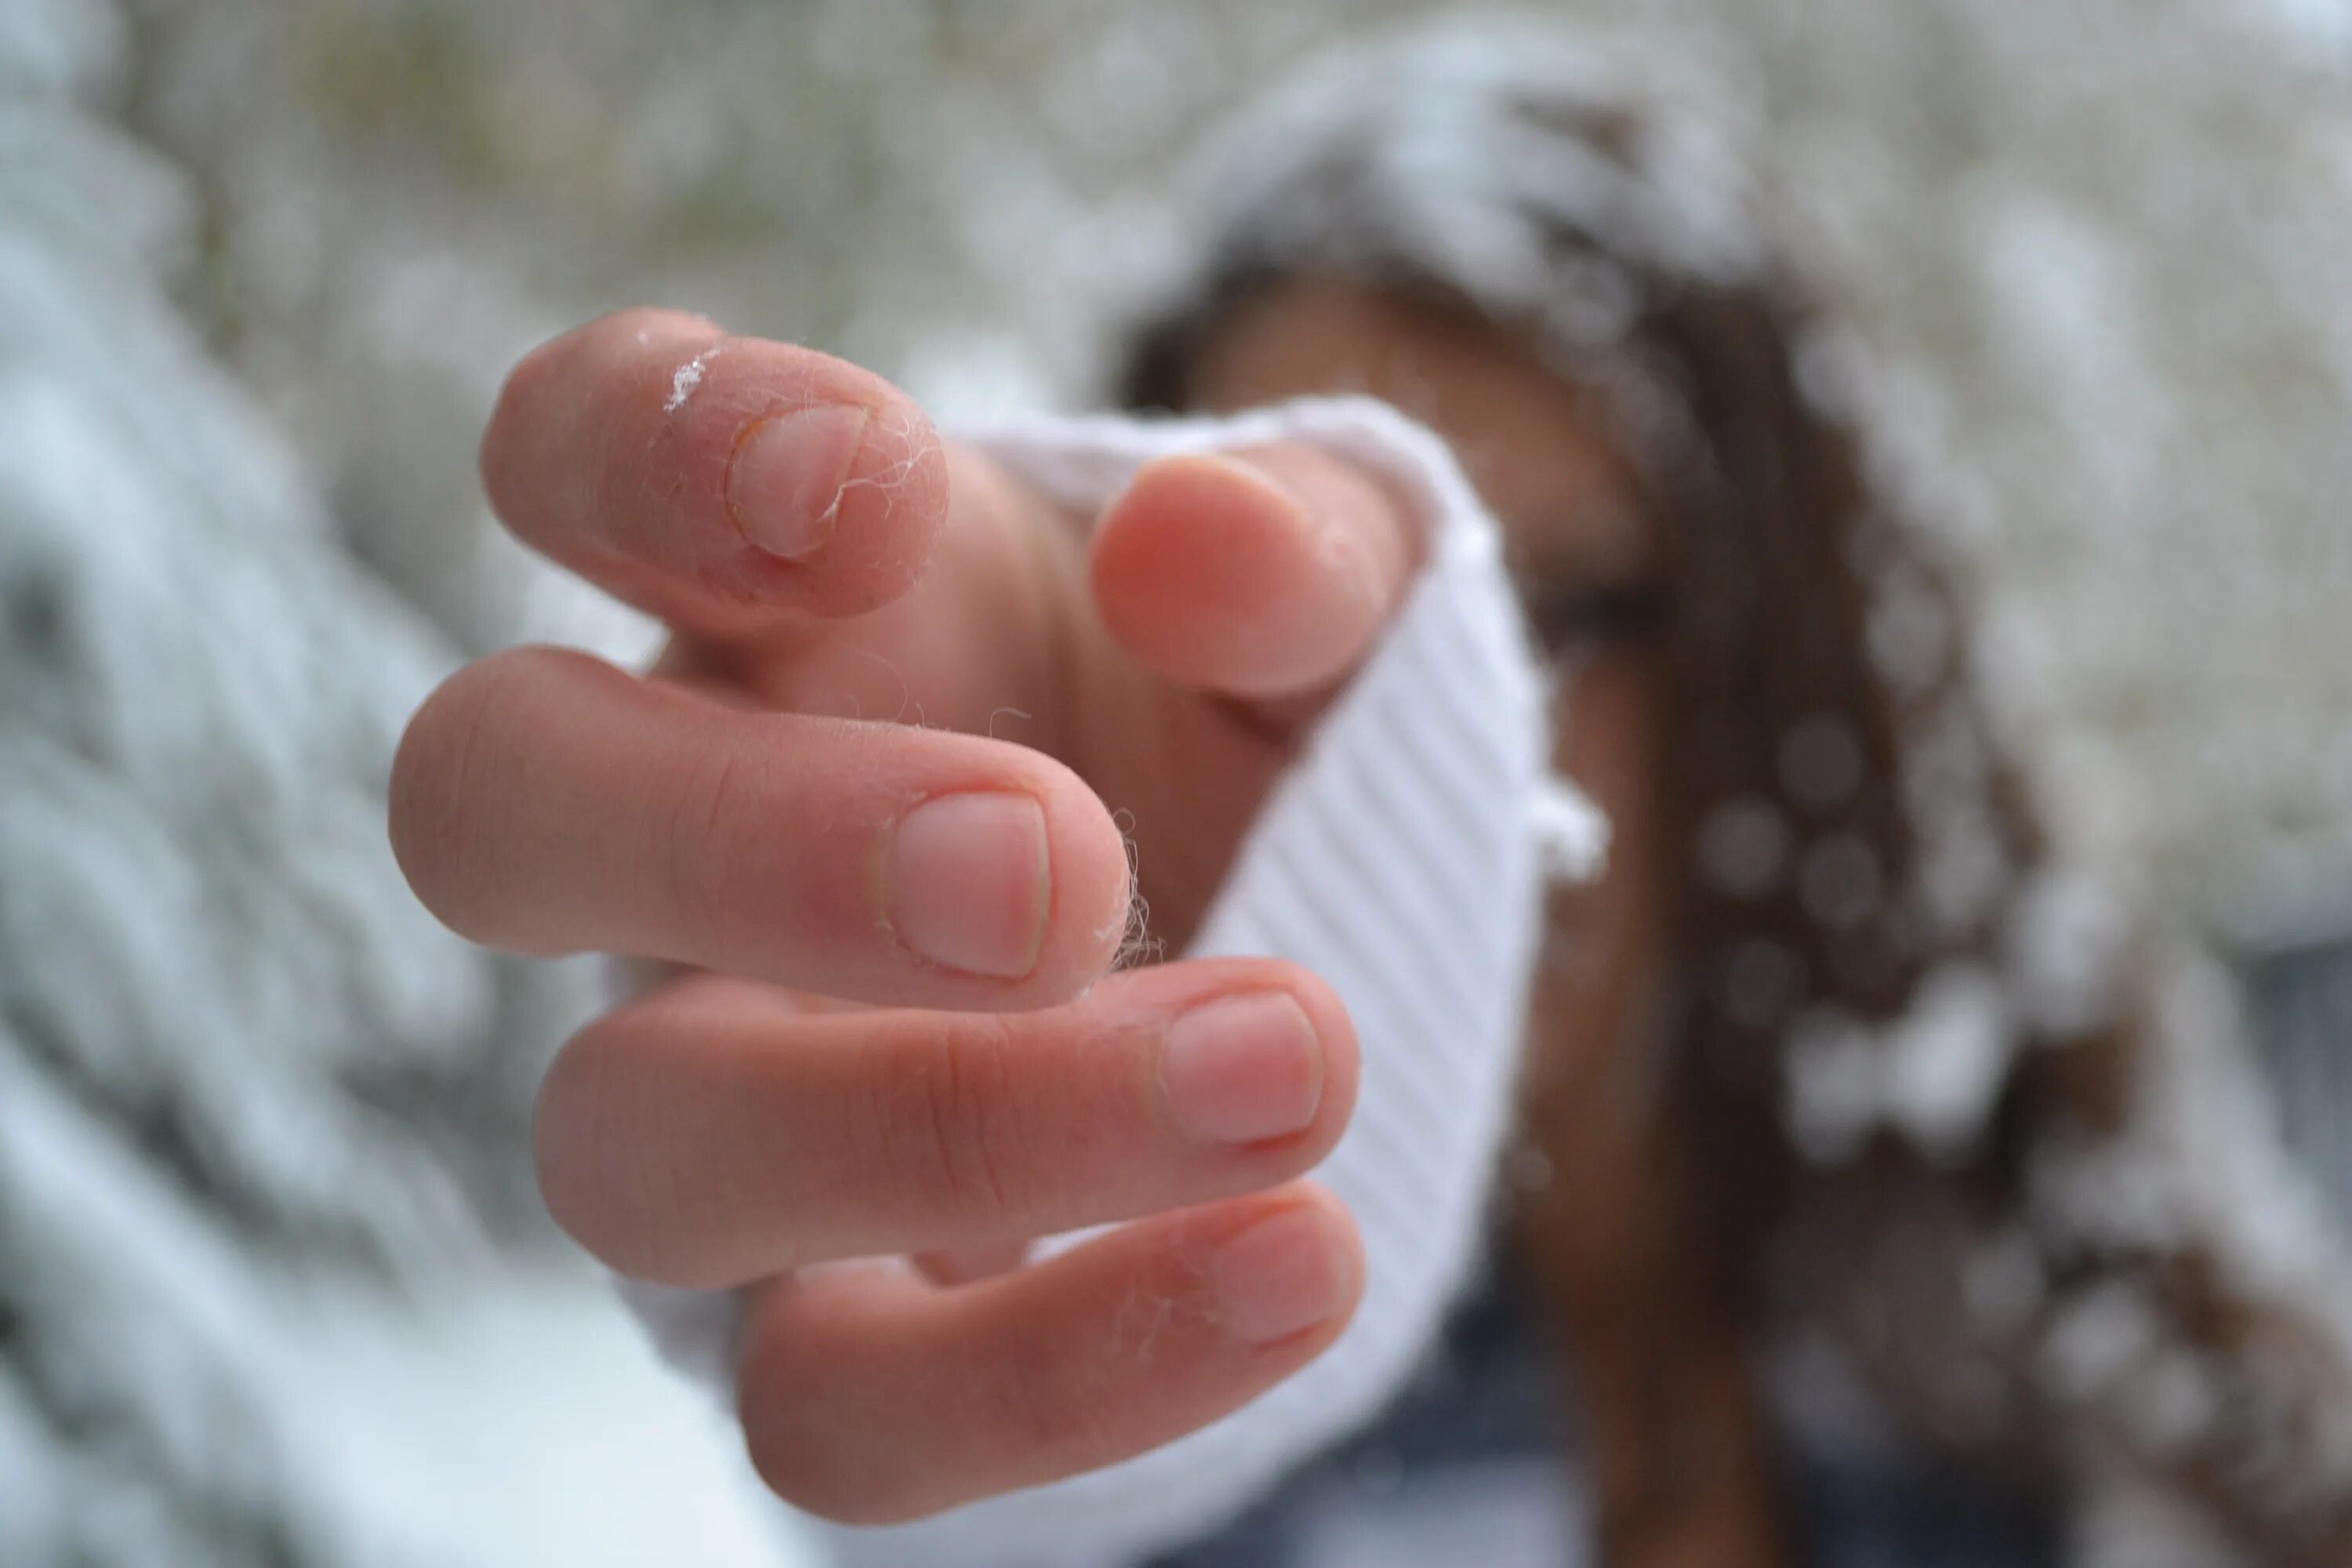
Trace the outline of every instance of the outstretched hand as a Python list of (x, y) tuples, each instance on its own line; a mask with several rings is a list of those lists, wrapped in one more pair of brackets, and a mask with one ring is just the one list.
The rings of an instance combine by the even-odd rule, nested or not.
[[(394, 768), (393, 842), (418, 895), (457, 931), (515, 952), (612, 952), (677, 965), (678, 975), (586, 1028), (558, 1058), (541, 1093), (537, 1159), (549, 1207), (581, 1244), (624, 1275), (679, 1286), (752, 1287), (739, 1401), (754, 1464), (788, 1500), (845, 1521), (898, 1520), (1117, 1461), (1217, 1418), (1302, 1365), (1338, 1337), (1361, 1288), (1361, 1256), (1349, 1216), (1298, 1176), (1331, 1149), (1352, 1107), (1358, 1063), (1345, 1010), (1313, 975), (1275, 961), (1211, 961), (1109, 971), (1140, 896), (1160, 941), (1190, 934), (1304, 726), (1373, 644), (1413, 571), (1413, 531), (1376, 480), (1318, 448), (1286, 445), (1150, 462), (1099, 519), (1072, 516), (937, 434), (906, 395), (851, 364), (667, 311), (629, 311), (598, 321), (534, 351), (509, 378), (481, 452), (491, 503), (522, 542), (669, 624), (674, 638), (645, 678), (570, 651), (517, 648), (460, 670), (416, 714)], [(1034, 1237), (1109, 1221), (1130, 1222), (1045, 1261), (1018, 1262)]]

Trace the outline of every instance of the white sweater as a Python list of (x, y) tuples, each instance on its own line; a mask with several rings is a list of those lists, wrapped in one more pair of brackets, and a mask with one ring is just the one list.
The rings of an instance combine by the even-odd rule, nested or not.
[[(1368, 467), (1388, 481), (1427, 531), (1426, 564), (1391, 628), (1273, 793), (1187, 956), (1276, 955), (1312, 967), (1347, 1001), (1360, 1036), (1363, 1079), (1353, 1122), (1316, 1175), (1347, 1202), (1361, 1226), (1368, 1255), (1367, 1289), (1358, 1316), (1330, 1352), (1243, 1409), (1180, 1440), (1117, 1466), (902, 1527), (835, 1532), (839, 1558), (847, 1563), (1087, 1568), (1119, 1563), (1217, 1527), (1297, 1463), (1369, 1420), (1412, 1371), (1474, 1258), (1491, 1174), (1507, 1121), (1545, 871), (1588, 872), (1605, 836), (1596, 815), (1549, 774), (1546, 693), (1511, 596), (1494, 526), (1443, 442), (1381, 404), (1354, 398), (1302, 402), (1228, 419), (1158, 422), (1112, 416), (1042, 420), (967, 434), (1015, 473), (1074, 510), (1098, 510), (1147, 458), (1171, 452), (1304, 439)], [(674, 1362), (724, 1387), (735, 1318), (731, 1297), (627, 1285), (624, 1289)]]

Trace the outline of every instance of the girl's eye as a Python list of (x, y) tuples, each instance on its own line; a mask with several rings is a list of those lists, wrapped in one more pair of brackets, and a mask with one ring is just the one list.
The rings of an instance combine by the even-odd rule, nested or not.
[(1601, 644), (1651, 637), (1664, 629), (1670, 607), (1665, 591), (1650, 584), (1565, 586), (1553, 589), (1538, 588), (1528, 606), (1529, 622), (1546, 648), (1555, 653)]

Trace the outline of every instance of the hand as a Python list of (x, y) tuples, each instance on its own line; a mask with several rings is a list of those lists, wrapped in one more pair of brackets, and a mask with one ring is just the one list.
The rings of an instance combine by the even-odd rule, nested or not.
[[(1162, 939), (1189, 934), (1304, 724), (1373, 641), (1413, 568), (1411, 530), (1374, 480), (1314, 448), (1157, 460), (1097, 520), (1069, 516), (937, 435), (906, 395), (849, 364), (665, 311), (631, 311), (593, 322), (532, 353), (504, 389), (481, 452), (490, 501), (523, 542), (668, 623), (675, 637), (646, 679), (569, 651), (518, 648), (460, 670), (416, 714), (394, 765), (392, 839), (418, 896), (466, 936), (520, 953), (614, 952), (678, 965), (679, 975), (588, 1027), (562, 1052), (541, 1090), (536, 1153), (547, 1204), (571, 1235), (620, 1273), (684, 1287), (751, 1287), (739, 1401), (754, 1464), (786, 1500), (844, 1521), (897, 1520), (1117, 1461), (1217, 1418), (1305, 1363), (1338, 1337), (1361, 1288), (1361, 1252), (1349, 1215), (1298, 1176), (1333, 1146), (1352, 1107), (1358, 1063), (1343, 1007), (1312, 975), (1272, 961), (1179, 963), (1109, 974), (1139, 891)], [(1032, 1237), (1110, 1221), (1133, 1221), (1048, 1260), (1015, 1266)], [(1131, 816), (1139, 888), (1106, 799)]]

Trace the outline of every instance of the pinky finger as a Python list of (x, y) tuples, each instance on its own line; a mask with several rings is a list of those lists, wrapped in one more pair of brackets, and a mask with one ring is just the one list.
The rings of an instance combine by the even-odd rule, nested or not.
[(842, 1523), (894, 1523), (1115, 1463), (1176, 1438), (1228, 1413), (1311, 1361), (1339, 1336), (1361, 1295), (1361, 1246), (1348, 1214), (1320, 1188), (1298, 1186), (1125, 1226), (1067, 1253), (987, 1281), (941, 1290), (903, 1269), (863, 1267), (818, 1272), (771, 1286), (751, 1314), (740, 1370), (740, 1407), (752, 1463), (769, 1487), (792, 1504)]

